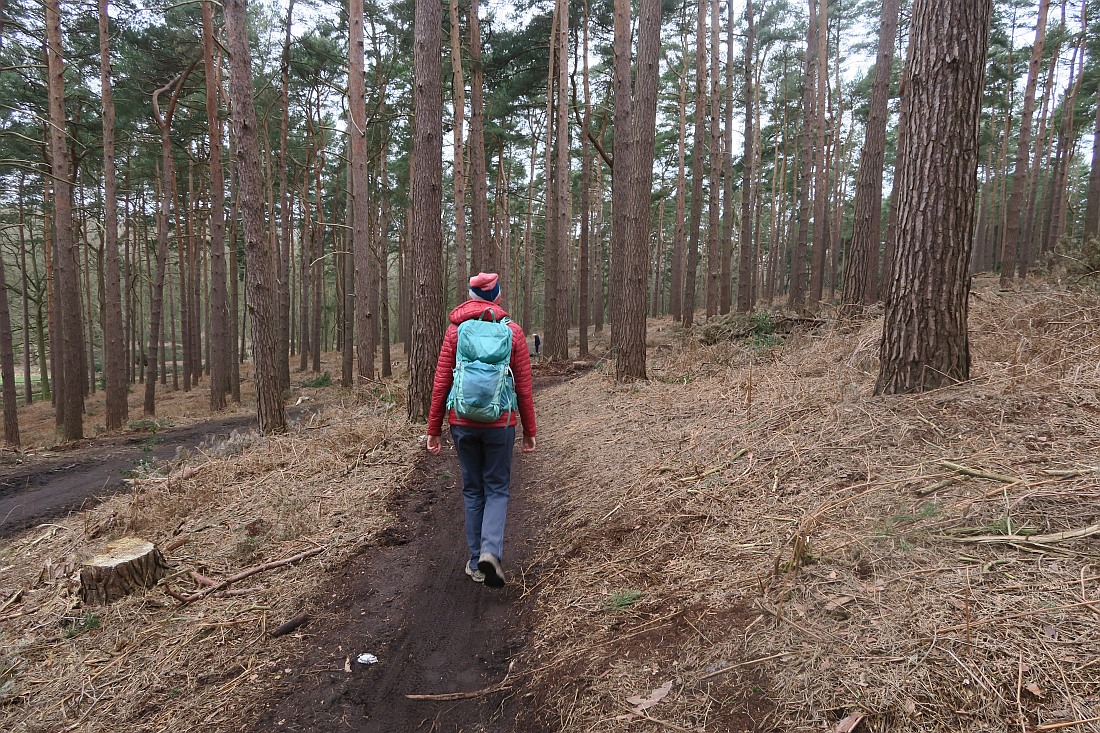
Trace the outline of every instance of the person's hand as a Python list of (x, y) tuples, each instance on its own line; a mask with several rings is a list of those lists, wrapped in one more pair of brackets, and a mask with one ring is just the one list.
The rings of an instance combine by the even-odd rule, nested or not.
[(536, 438), (533, 436), (523, 436), (522, 447), (522, 453), (533, 453), (536, 449)]
[(441, 436), (435, 435), (428, 435), (426, 439), (426, 447), (429, 453), (437, 456), (441, 451)]

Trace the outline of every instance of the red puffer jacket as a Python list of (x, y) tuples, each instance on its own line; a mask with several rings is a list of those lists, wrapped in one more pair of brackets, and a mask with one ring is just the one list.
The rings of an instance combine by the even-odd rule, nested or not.
[[(428, 435), (436, 436), (441, 435), (443, 414), (446, 409), (446, 402), (453, 383), (453, 371), (456, 365), (456, 354), (458, 338), (458, 325), (467, 320), (476, 319), (490, 319), (489, 310), (499, 319), (508, 316), (507, 312), (499, 305), (480, 300), (471, 299), (457, 306), (449, 315), (450, 322), (444, 337), (435, 373), (431, 405), (428, 422)], [(530, 358), (525, 335), (521, 327), (515, 322), (508, 322), (514, 334), (510, 364), (513, 374), (523, 434), (532, 437), (536, 435), (536, 427)], [(458, 416), (454, 410), (448, 412), (448, 422), (452, 425), (483, 427), (505, 427), (518, 424), (516, 412), (505, 413), (496, 423), (484, 423), (466, 420)]]

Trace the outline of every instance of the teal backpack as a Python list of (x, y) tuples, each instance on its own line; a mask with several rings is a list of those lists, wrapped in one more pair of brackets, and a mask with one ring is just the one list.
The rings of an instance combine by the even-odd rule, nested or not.
[(516, 396), (514, 386), (514, 377), (510, 368), (513, 334), (508, 317), (497, 321), (494, 313), (492, 321), (469, 319), (459, 325), (456, 352), (456, 364), (453, 374), (453, 385), (447, 401), (447, 409), (454, 409), (458, 416), (471, 421), (490, 423), (496, 422), (503, 415), (516, 409)]

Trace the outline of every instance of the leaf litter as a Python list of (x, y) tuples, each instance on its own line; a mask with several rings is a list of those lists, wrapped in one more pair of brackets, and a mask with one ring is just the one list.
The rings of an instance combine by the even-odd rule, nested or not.
[[(1004, 294), (987, 281), (976, 288), (971, 301), (972, 380), (916, 396), (873, 397), (881, 316), (844, 332), (829, 324), (791, 330), (781, 346), (767, 339), (700, 342), (664, 318), (650, 321), (650, 382), (615, 386), (604, 360), (589, 374), (547, 388), (539, 395), (541, 477), (530, 471), (527, 489), (544, 510), (539, 556), (523, 580), (536, 611), (511, 689), (530, 698), (533, 714), (560, 731), (620, 730), (625, 707), (633, 730), (752, 731), (833, 731), (858, 714), (860, 731), (1100, 730), (1100, 548), (1093, 532), (1100, 491), (1100, 299), (1047, 284)], [(285, 436), (240, 438), (231, 452), (211, 447), (159, 473), (136, 475), (136, 492), (18, 535), (0, 550), (0, 729), (16, 731), (232, 730), (248, 719), (267, 682), (283, 675), (285, 649), (267, 635), (323, 592), (325, 570), (380, 540), (390, 521), (385, 502), (411, 472), (421, 428), (404, 424), (399, 393), (351, 400), (345, 394)], [(121, 532), (142, 534), (162, 546), (175, 570), (167, 586), (189, 596), (246, 570), (321, 547), (316, 556), (253, 575), (227, 589), (242, 594), (205, 597), (182, 607), (159, 587), (100, 609), (81, 609), (74, 600), (73, 575), (81, 559)]]

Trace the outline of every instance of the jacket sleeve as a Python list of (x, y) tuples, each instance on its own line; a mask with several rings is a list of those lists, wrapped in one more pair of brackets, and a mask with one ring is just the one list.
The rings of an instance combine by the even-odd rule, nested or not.
[(443, 339), (434, 377), (430, 411), (429, 413), (427, 434), (433, 436), (441, 435), (443, 418), (446, 408), (446, 401), (451, 389), (453, 381), (453, 373), (456, 363), (457, 335), (457, 327), (453, 324), (449, 324)]
[(513, 345), (510, 365), (513, 373), (523, 433), (525, 436), (534, 437), (537, 431), (533, 394), (533, 385), (530, 356), (525, 334), (518, 324), (513, 324)]

